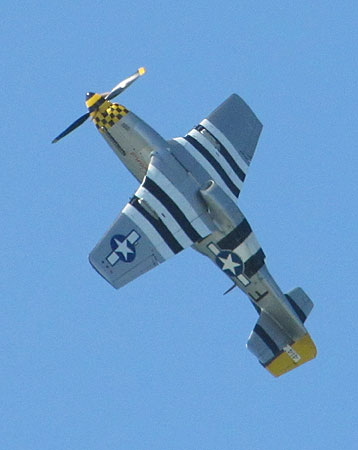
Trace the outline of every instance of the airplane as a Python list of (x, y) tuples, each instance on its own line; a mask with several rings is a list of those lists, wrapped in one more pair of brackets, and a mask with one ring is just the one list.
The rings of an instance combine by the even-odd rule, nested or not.
[(87, 112), (73, 123), (51, 142), (57, 142), (90, 118), (116, 155), (141, 184), (113, 224), (89, 255), (90, 264), (105, 280), (118, 289), (188, 247), (192, 248), (209, 258), (235, 284), (227, 292), (237, 286), (246, 294), (260, 316), (249, 337), (247, 347), (257, 358), (263, 367), (276, 377), (300, 366), (316, 356), (316, 347), (303, 323), (313, 308), (313, 302), (301, 288), (296, 288), (284, 295), (265, 265), (265, 255), (246, 218), (236, 205), (262, 129), (261, 123), (247, 104), (238, 95), (233, 94), (183, 137), (166, 140), (140, 118), (125, 107), (111, 101), (146, 72), (142, 66), (132, 75), (116, 85), (111, 91), (101, 94), (90, 92), (86, 94)]

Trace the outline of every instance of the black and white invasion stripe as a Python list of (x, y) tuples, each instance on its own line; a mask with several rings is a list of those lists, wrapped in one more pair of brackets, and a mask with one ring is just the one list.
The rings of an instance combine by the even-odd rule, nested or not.
[(260, 361), (265, 367), (269, 364), (279, 355), (283, 352), (288, 350), (293, 343), (293, 341), (270, 316), (264, 313), (261, 313), (259, 319), (254, 328), (249, 338), (248, 345), (249, 350), (253, 352), (258, 357)]
[(226, 250), (230, 250), (237, 254), (241, 258), (244, 263), (244, 272), (247, 277), (250, 278), (257, 273), (257, 272), (264, 264), (265, 255), (252, 230), (247, 220), (245, 218), (239, 225), (222, 239), (218, 243), (221, 249)]
[(205, 119), (200, 122), (200, 125), (208, 131), (223, 148), (225, 153), (229, 155), (229, 159), (233, 159), (239, 168), (239, 172), (242, 171), (246, 176), (249, 164), (245, 161), (239, 152), (231, 143), (227, 137), (207, 119)]
[(161, 171), (151, 164), (148, 169), (147, 175), (131, 201), (122, 212), (132, 219), (143, 231), (165, 260), (178, 253), (209, 234), (211, 231), (199, 217), (197, 213), (190, 203), (185, 197), (168, 179)]
[(216, 137), (207, 129), (203, 125), (199, 124), (195, 129), (201, 133), (206, 139), (210, 141), (215, 148), (219, 150), (220, 153), (229, 165), (233, 171), (242, 182), (245, 180), (247, 167), (245, 163), (240, 159), (240, 163), (242, 167), (240, 167), (236, 160), (238, 157), (237, 151), (233, 156)]
[(183, 138), (175, 138), (174, 140), (183, 146), (188, 152), (206, 171), (213, 180), (216, 181), (219, 185), (233, 201), (235, 201), (240, 192), (239, 187), (235, 185), (217, 160), (208, 150), (208, 149), (201, 144), (191, 136), (189, 135)]
[(289, 302), (291, 306), (301, 321), (303, 323), (304, 323), (307, 317), (306, 313), (304, 311), (295, 301), (292, 297), (287, 294), (285, 294), (285, 296)]
[(280, 352), (281, 351), (279, 347), (273, 339), (272, 339), (270, 335), (262, 326), (257, 323), (254, 328), (253, 332), (257, 334), (270, 350), (271, 351), (273, 356), (277, 356)]
[(186, 149), (221, 187), (222, 187), (229, 196), (234, 200), (239, 196), (246, 174), (248, 166), (237, 151), (223, 134), (206, 119), (202, 123), (194, 128), (183, 138), (176, 138), (175, 140), (186, 148)]
[(163, 228), (158, 220), (157, 222), (139, 203), (139, 199), (137, 197), (133, 197), (132, 201), (127, 204), (122, 212), (124, 214), (134, 222), (145, 234), (151, 242), (153, 246), (160, 255), (165, 260), (177, 253), (181, 250), (179, 243), (174, 241), (174, 246), (177, 251), (173, 250), (171, 244), (173, 236), (172, 235), (168, 241), (167, 236), (168, 234), (164, 227), (164, 233), (162, 233)]

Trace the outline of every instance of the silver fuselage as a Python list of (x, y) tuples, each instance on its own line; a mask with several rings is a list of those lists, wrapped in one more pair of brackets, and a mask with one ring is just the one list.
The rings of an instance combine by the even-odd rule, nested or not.
[[(142, 182), (146, 174), (152, 153), (170, 151), (175, 157), (192, 176), (196, 179), (196, 170), (192, 167), (185, 167), (185, 157), (181, 158), (181, 152), (186, 152), (182, 147), (178, 152), (178, 145), (169, 141), (164, 140), (155, 130), (132, 112), (129, 112), (108, 130), (104, 129), (99, 130), (114, 152), (138, 181)], [(241, 283), (236, 283), (239, 288), (248, 295), (255, 307), (265, 311), (279, 323), (286, 322), (289, 326), (288, 334), (295, 340), (306, 334), (306, 330), (302, 324), (292, 312), (283, 293), (270, 274), (264, 264), (253, 278), (250, 284), (246, 286)], [(225, 228), (220, 229), (220, 224), (226, 215), (221, 203), (216, 210), (211, 200), (202, 195), (202, 200), (206, 204), (209, 218), (218, 225), (218, 233), (224, 237), (227, 232)], [(211, 256), (205, 239), (192, 247), (206, 256)], [(233, 210), (235, 215), (243, 217), (242, 212), (232, 200), (226, 207), (228, 216), (232, 215)], [(259, 246), (255, 237), (246, 246)], [(241, 246), (240, 252), (251, 252), (252, 248)], [(202, 185), (202, 177), (197, 175), (198, 185)], [(211, 181), (209, 175), (207, 181)], [(232, 228), (236, 225), (231, 223)]]
[(132, 112), (129, 112), (118, 122), (108, 130), (104, 129), (100, 130), (104, 138), (117, 156), (138, 181), (142, 181), (146, 174), (152, 153), (158, 151), (162, 151), (168, 148), (168, 143), (152, 128)]

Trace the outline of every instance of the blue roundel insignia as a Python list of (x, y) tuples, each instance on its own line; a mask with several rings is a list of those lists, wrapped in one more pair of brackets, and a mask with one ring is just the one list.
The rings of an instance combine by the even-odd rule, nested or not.
[(243, 262), (240, 257), (236, 254), (232, 252), (224, 250), (216, 255), (216, 263), (223, 271), (229, 275), (236, 277), (243, 273), (244, 267)]
[(135, 243), (140, 239), (140, 235), (133, 229), (127, 236), (121, 235), (115, 235), (111, 237), (110, 244), (112, 250), (111, 254), (107, 256), (107, 260), (113, 267), (119, 260), (126, 263), (130, 263), (135, 260), (136, 254)]

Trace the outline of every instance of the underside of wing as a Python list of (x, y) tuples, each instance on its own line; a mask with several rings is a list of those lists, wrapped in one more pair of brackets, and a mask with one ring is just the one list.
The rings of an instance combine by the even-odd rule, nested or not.
[(185, 136), (173, 140), (186, 149), (186, 164), (192, 167), (199, 166), (206, 171), (206, 175), (219, 184), (231, 198), (236, 199), (239, 195), (258, 142), (262, 127), (261, 123), (246, 103), (237, 95), (233, 94), (205, 119)]
[(145, 178), (131, 200), (124, 208), (116, 221), (90, 254), (89, 259), (94, 268), (115, 288), (119, 288), (203, 238), (212, 232), (213, 223), (208, 219), (205, 207), (198, 197), (197, 192), (200, 187), (197, 183), (169, 152), (164, 152), (152, 156)]
[(164, 261), (166, 255), (161, 249), (159, 243), (149, 239), (148, 234), (150, 235), (149, 224), (143, 226), (143, 221), (141, 213), (135, 202), (127, 204), (117, 219), (89, 255), (89, 261), (96, 271), (114, 287), (119, 288)]
[[(242, 158), (249, 167), (253, 157), (262, 128), (261, 123), (248, 105), (236, 94), (233, 94), (225, 101), (205, 119), (200, 124), (209, 131), (216, 139), (229, 148), (234, 160), (240, 163)], [(235, 153), (239, 154), (239, 159)]]

